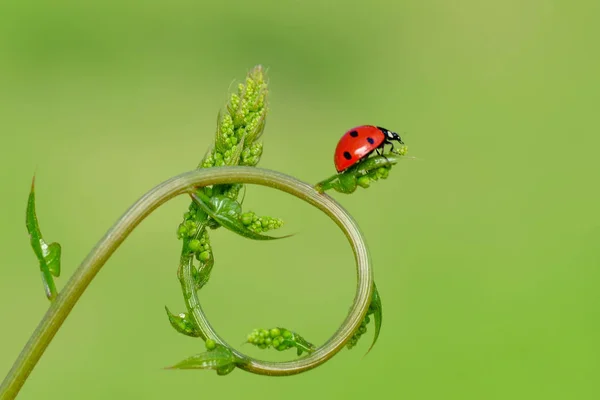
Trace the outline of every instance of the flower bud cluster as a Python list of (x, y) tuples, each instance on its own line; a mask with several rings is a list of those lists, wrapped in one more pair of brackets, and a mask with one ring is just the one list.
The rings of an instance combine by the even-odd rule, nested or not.
[(347, 343), (346, 345), (348, 349), (352, 349), (358, 342), (362, 335), (364, 335), (367, 331), (367, 325), (370, 321), (370, 318), (367, 314), (361, 323), (361, 324), (352, 337)]
[(210, 244), (210, 239), (205, 228), (199, 231), (199, 225), (196, 219), (196, 214), (197, 210), (193, 207), (190, 207), (190, 210), (184, 214), (184, 221), (178, 226), (177, 234), (179, 239), (184, 239), (184, 243), (187, 243), (187, 247), (190, 253), (194, 255), (197, 260), (205, 263), (211, 259), (212, 259), (212, 252)]
[(225, 113), (219, 116), (214, 146), (201, 163), (200, 167), (205, 168), (228, 165), (239, 165), (256, 166), (262, 154), (262, 144), (256, 141), (260, 136), (264, 128), (267, 111), (267, 98), (268, 92), (263, 69), (259, 66), (252, 70), (247, 77), (244, 84), (239, 84), (237, 93), (232, 94)]
[(247, 336), (247, 342), (252, 344), (262, 349), (270, 347), (280, 351), (286, 350), (292, 347), (295, 347), (294, 336), (292, 332), (286, 329), (278, 328), (274, 328), (269, 330), (261, 329), (255, 329)]
[(265, 216), (259, 217), (253, 212), (246, 212), (240, 216), (241, 222), (249, 229), (257, 233), (261, 233), (280, 228), (283, 224), (283, 220), (276, 218)]

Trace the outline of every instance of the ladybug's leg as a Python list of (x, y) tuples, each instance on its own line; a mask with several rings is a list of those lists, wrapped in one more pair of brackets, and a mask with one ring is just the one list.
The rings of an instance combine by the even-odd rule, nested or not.
[[(383, 154), (384, 152), (384, 147), (386, 143), (390, 143), (386, 141), (384, 141), (376, 150), (377, 154), (381, 156), (387, 161), (389, 161), (385, 155)], [(381, 154), (380, 152), (381, 150)]]

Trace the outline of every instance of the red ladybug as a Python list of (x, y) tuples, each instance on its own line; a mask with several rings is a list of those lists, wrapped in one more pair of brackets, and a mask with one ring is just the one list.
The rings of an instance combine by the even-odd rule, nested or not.
[(337, 171), (341, 172), (347, 169), (359, 161), (367, 157), (375, 150), (380, 155), (379, 151), (383, 149), (386, 144), (390, 144), (393, 150), (393, 145), (392, 140), (404, 144), (398, 134), (381, 127), (366, 125), (351, 129), (344, 134), (339, 141), (334, 154), (334, 163)]

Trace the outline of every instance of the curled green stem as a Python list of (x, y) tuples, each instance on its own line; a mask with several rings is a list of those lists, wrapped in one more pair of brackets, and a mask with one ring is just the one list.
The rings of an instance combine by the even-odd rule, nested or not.
[[(236, 351), (235, 355), (245, 361), (239, 367), (254, 373), (268, 375), (292, 375), (314, 368), (328, 360), (341, 350), (359, 326), (368, 310), (372, 295), (373, 275), (365, 242), (355, 221), (338, 203), (328, 196), (317, 192), (310, 185), (280, 173), (254, 167), (220, 167), (190, 171), (169, 179), (152, 189), (131, 206), (96, 245), (80, 265), (53, 302), (0, 386), (0, 400), (14, 399), (52, 339), (76, 303), (92, 280), (109, 258), (138, 224), (162, 204), (179, 195), (193, 192), (194, 188), (211, 185), (241, 183), (256, 184), (278, 189), (296, 196), (323, 211), (340, 227), (350, 242), (357, 265), (357, 289), (351, 310), (342, 324), (328, 341), (305, 358), (286, 362), (270, 362), (253, 359)], [(202, 311), (196, 294), (191, 298), (193, 319), (217, 343), (226, 344), (215, 332)], [(191, 283), (193, 278), (184, 270), (184, 279)]]

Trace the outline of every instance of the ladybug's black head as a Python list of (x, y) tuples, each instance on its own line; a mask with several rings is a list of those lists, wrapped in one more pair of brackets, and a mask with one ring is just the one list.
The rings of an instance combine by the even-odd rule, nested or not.
[(390, 140), (394, 140), (400, 143), (400, 144), (404, 144), (401, 138), (398, 134), (394, 132), (388, 131), (388, 139)]
[(400, 136), (396, 133), (381, 127), (378, 127), (378, 129), (382, 131), (385, 135), (386, 136), (386, 140), (391, 141), (391, 140), (399, 142), (400, 144), (404, 144)]

